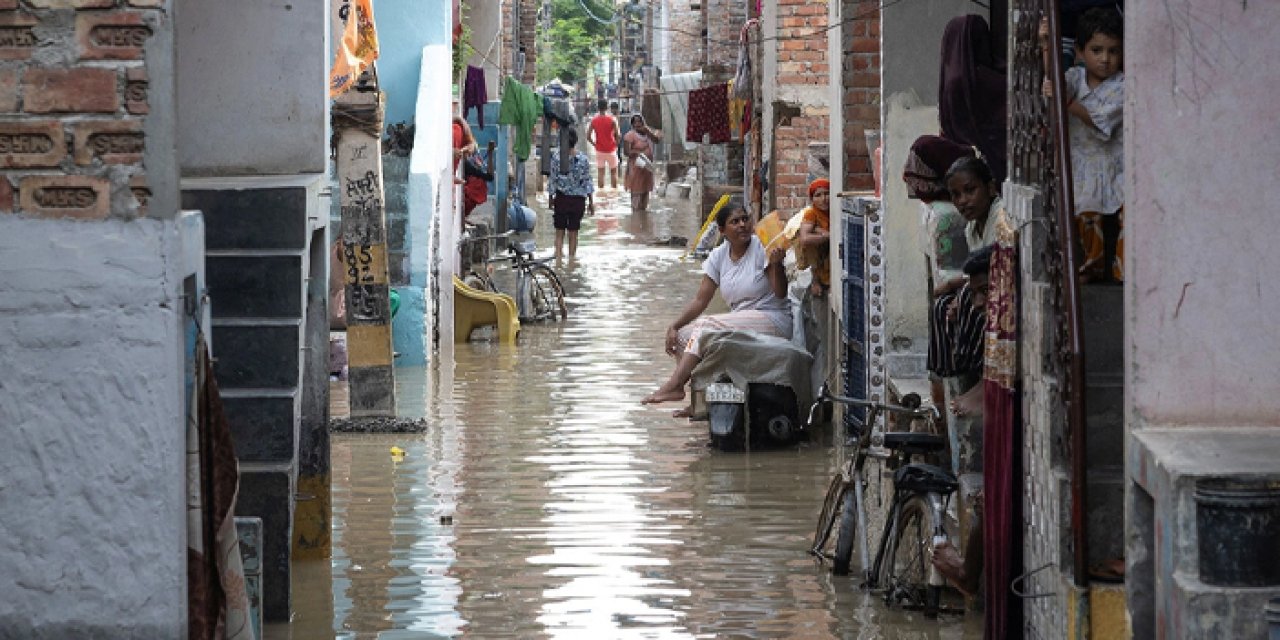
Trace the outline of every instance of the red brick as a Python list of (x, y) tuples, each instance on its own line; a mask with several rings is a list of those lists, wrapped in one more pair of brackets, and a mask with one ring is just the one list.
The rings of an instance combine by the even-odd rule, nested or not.
[(14, 11), (0, 14), (0, 60), (6, 59), (21, 60), (29, 59), (38, 45), (39, 40), (34, 31), (35, 26), (39, 20), (29, 14)]
[(78, 122), (73, 126), (74, 154), (76, 164), (89, 165), (95, 159), (108, 164), (131, 164), (141, 162), (145, 148), (145, 139), (140, 121), (135, 120), (127, 121), (111, 121)]
[(0, 0), (0, 10), (12, 10), (18, 8), (18, 0)]
[(42, 9), (72, 9), (95, 8), (109, 8), (115, 6), (115, 0), (27, 0), (32, 7)]
[(880, 41), (878, 37), (864, 36), (862, 37), (854, 37), (850, 51), (860, 53), (875, 53), (880, 51)]
[(104, 219), (110, 211), (110, 185), (106, 179), (83, 176), (60, 175), (56, 176), (31, 176), (22, 178), (20, 185), (19, 206), (22, 213), (43, 217), (62, 217), (84, 219)]
[(24, 110), (29, 113), (114, 113), (119, 107), (116, 73), (113, 69), (79, 67), (70, 69), (54, 68), (29, 68), (24, 75)]
[(128, 69), (126, 73), (125, 98), (125, 106), (129, 113), (139, 115), (149, 113), (149, 85), (147, 73), (145, 68), (137, 67)]
[(0, 175), (0, 213), (11, 213), (15, 211), (14, 202), (14, 190), (7, 176)]
[(141, 217), (147, 215), (149, 202), (151, 195), (151, 190), (144, 175), (137, 175), (130, 178), (129, 188), (131, 193), (138, 204), (137, 215)]
[(60, 121), (7, 121), (0, 123), (0, 167), (7, 169), (20, 168), (50, 168), (58, 166), (67, 153), (65, 137)]
[(0, 69), (0, 113), (16, 113), (18, 109), (18, 70), (14, 69)]
[(145, 24), (142, 14), (134, 12), (121, 12), (107, 13), (94, 12), (77, 14), (76, 19), (76, 35), (79, 45), (82, 59), (104, 59), (135, 60), (142, 59), (145, 45), (152, 32), (151, 27)]

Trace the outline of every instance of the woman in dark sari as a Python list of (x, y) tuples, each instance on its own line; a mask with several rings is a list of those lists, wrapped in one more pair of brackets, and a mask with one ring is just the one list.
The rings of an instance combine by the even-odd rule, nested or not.
[(991, 169), (997, 184), (1002, 183), (1006, 175), (1007, 82), (1004, 62), (996, 53), (989, 26), (985, 19), (976, 14), (955, 17), (946, 25), (942, 41), (939, 92), (939, 118), (943, 137), (960, 144), (976, 146)]

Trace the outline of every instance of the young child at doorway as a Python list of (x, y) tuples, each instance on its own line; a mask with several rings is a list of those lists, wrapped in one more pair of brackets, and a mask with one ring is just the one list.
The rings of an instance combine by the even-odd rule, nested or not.
[[(1077, 26), (1075, 51), (1078, 64), (1065, 72), (1065, 108), (1069, 123), (1074, 203), (1084, 257), (1080, 273), (1086, 282), (1123, 280), (1123, 138), (1122, 131), (1124, 94), (1123, 53), (1123, 19), (1115, 9), (1094, 7), (1082, 15)], [(1045, 53), (1046, 69), (1054, 48), (1048, 40), (1048, 21), (1042, 21), (1040, 28), (1040, 44)], [(1053, 84), (1047, 76), (1043, 90), (1047, 97), (1053, 97)]]

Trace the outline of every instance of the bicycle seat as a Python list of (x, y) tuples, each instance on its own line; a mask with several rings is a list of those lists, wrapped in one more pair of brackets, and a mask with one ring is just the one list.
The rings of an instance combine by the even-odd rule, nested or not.
[(945, 495), (952, 493), (958, 488), (958, 482), (954, 475), (934, 465), (922, 463), (913, 463), (902, 466), (894, 472), (894, 484), (896, 489), (912, 491), (922, 493), (930, 492)]
[(536, 242), (532, 240), (525, 240), (523, 241), (515, 242), (510, 245), (513, 251), (522, 255), (530, 256), (536, 251)]
[(897, 432), (885, 432), (883, 436), (883, 446), (895, 450), (899, 450), (909, 455), (930, 453), (944, 450), (948, 444), (945, 436), (923, 433)]

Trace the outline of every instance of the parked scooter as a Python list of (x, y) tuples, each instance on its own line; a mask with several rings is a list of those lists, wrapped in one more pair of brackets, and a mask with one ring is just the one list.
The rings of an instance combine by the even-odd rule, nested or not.
[(724, 452), (785, 447), (808, 438), (798, 408), (810, 406), (812, 393), (810, 382), (811, 355), (788, 340), (768, 335), (743, 331), (719, 331), (705, 333), (701, 338), (701, 360), (690, 376), (693, 389), (704, 393), (710, 425), (709, 430), (712, 446)]

